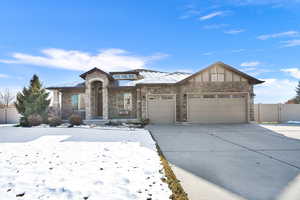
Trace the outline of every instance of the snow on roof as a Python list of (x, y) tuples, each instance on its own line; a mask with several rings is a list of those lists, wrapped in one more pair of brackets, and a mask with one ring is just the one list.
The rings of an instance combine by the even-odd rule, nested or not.
[(74, 81), (76, 82), (72, 82), (60, 84), (58, 84), (47, 88), (66, 88), (71, 87), (69, 88), (76, 87), (84, 87), (85, 83), (81, 81)]
[[(182, 72), (163, 72), (151, 70), (137, 69), (139, 70), (131, 70), (139, 73), (143, 78), (139, 80), (129, 81), (119, 81), (119, 86), (134, 86), (138, 84), (163, 84), (170, 83), (170, 84), (178, 82), (186, 78), (191, 75), (190, 73)], [(84, 87), (85, 83), (81, 81), (75, 81), (77, 82), (73, 82), (55, 85), (54, 86), (48, 87), (48, 89), (61, 88), (71, 88), (75, 87), (77, 88)]]
[(141, 74), (144, 78), (139, 80), (133, 81), (128, 82), (126, 86), (134, 86), (138, 84), (156, 84), (175, 83), (180, 81), (186, 78), (191, 75), (191, 74), (183, 72), (173, 72), (171, 73), (167, 72), (149, 71), (140, 71), (140, 76)]

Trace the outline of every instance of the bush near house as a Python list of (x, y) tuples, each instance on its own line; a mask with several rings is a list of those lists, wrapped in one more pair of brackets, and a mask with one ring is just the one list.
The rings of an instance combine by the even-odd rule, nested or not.
[(69, 123), (72, 125), (81, 125), (82, 123), (82, 119), (80, 115), (78, 114), (72, 114), (69, 118)]
[(50, 99), (48, 101), (49, 93), (43, 88), (38, 76), (37, 75), (33, 75), (28, 88), (24, 87), (22, 91), (17, 94), (17, 99), (15, 103), (15, 106), (18, 111), (22, 116), (20, 123), (21, 126), (30, 126), (29, 121), (29, 115), (34, 121), (38, 118), (34, 115), (38, 115), (43, 119), (41, 120), (46, 121), (47, 117), (47, 110), (50, 103)]
[(43, 123), (43, 118), (38, 114), (32, 114), (27, 117), (27, 121), (29, 126), (37, 126)]
[(59, 117), (55, 116), (51, 116), (49, 117), (48, 118), (48, 125), (49, 123), (50, 127), (54, 127), (58, 126), (62, 124), (62, 121)]

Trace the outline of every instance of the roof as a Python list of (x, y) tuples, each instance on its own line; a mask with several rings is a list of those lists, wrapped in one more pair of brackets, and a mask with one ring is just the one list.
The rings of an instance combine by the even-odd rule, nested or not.
[(230, 66), (222, 62), (217, 62), (201, 70), (182, 80), (178, 82), (180, 84), (185, 82), (196, 76), (204, 71), (217, 65), (220, 65), (226, 69), (227, 69), (234, 72), (247, 79), (252, 84), (260, 84), (265, 82), (260, 80), (259, 80), (241, 71), (237, 70), (237, 69)]
[(107, 75), (110, 80), (113, 80), (112, 76), (106, 72), (96, 67), (95, 67), (90, 70), (80, 75), (81, 78), (85, 79), (87, 75), (96, 71), (97, 71), (106, 75)]
[(171, 73), (167, 72), (163, 72), (148, 70), (140, 70), (139, 73), (142, 77), (143, 75), (143, 79), (132, 81), (126, 83), (127, 86), (132, 86), (144, 84), (172, 84), (176, 83), (181, 80), (191, 75), (191, 74), (183, 72), (173, 72)]
[(83, 82), (72, 82), (70, 83), (66, 83), (53, 86), (47, 88), (45, 88), (50, 90), (53, 89), (80, 89), (85, 88), (85, 83)]
[[(221, 62), (217, 62), (193, 74), (184, 72), (164, 72), (152, 70), (144, 69), (138, 69), (120, 72), (112, 72), (108, 73), (96, 67), (80, 75), (81, 78), (85, 79), (86, 75), (95, 71), (98, 71), (107, 75), (110, 80), (114, 80), (112, 76), (114, 74), (121, 73), (126, 74), (133, 73), (143, 77), (141, 79), (130, 81), (119, 81), (119, 87), (124, 87), (122, 86), (128, 87), (128, 86), (132, 87), (137, 85), (166, 84), (182, 84), (196, 76), (204, 71), (217, 65), (221, 66), (225, 68), (238, 74), (248, 80), (250, 84), (259, 84), (264, 82), (253, 77), (230, 66)], [(85, 87), (84, 83), (72, 82), (74, 83), (59, 85), (61, 86), (57, 86), (46, 88), (49, 89), (64, 89), (83, 88)]]

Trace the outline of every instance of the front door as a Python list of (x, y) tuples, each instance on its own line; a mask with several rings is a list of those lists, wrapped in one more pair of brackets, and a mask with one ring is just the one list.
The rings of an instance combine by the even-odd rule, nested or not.
[(103, 105), (102, 84), (100, 81), (96, 81), (92, 83), (92, 93), (91, 98), (92, 118), (97, 119), (102, 117), (103, 115)]
[(103, 116), (103, 104), (102, 91), (102, 87), (97, 89), (96, 102), (96, 116)]

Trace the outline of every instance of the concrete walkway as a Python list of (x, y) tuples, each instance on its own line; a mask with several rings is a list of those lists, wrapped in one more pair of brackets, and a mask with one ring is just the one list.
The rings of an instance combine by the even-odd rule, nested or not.
[(261, 126), (253, 124), (243, 124), (241, 125), (153, 125), (147, 126), (157, 141), (167, 159), (169, 160), (178, 179), (180, 179), (183, 186), (191, 200), (235, 200), (239, 199), (256, 200), (300, 200), (300, 126), (286, 125), (269, 125)]

